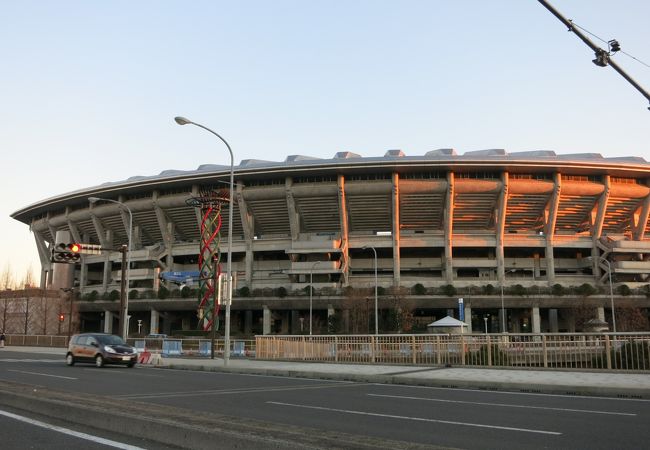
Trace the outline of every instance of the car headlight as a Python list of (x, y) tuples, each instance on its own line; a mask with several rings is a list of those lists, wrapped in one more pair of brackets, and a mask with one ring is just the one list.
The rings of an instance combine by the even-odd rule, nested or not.
[(111, 347), (107, 345), (105, 345), (104, 348), (105, 351), (109, 353), (116, 353), (116, 351)]

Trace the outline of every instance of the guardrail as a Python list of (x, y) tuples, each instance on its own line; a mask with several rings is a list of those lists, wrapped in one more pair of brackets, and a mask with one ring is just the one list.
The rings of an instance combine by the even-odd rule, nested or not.
[(432, 365), (452, 365), (457, 366), (571, 369), (596, 369), (650, 371), (650, 333), (611, 333), (559, 334), (502, 334), (416, 335), (378, 335), (306, 336), (256, 336), (256, 358), (271, 360), (292, 360), (349, 363)]
[[(140, 352), (144, 351), (160, 353), (164, 356), (186, 356), (207, 357), (211, 356), (210, 339), (196, 338), (130, 338), (126, 341)], [(256, 345), (256, 340), (230, 339), (230, 355), (233, 357), (250, 357), (255, 356)], [(224, 339), (215, 339), (214, 344), (214, 351), (215, 355), (223, 356), (225, 345)]]

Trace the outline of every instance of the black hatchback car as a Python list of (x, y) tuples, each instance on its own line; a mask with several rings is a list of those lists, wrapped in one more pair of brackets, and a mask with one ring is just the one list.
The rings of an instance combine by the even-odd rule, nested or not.
[(85, 333), (72, 336), (66, 356), (66, 361), (67, 365), (71, 366), (78, 362), (88, 362), (93, 363), (98, 367), (102, 367), (106, 364), (121, 364), (129, 367), (133, 367), (137, 361), (137, 352), (133, 347), (125, 343), (121, 337), (116, 335), (101, 333)]

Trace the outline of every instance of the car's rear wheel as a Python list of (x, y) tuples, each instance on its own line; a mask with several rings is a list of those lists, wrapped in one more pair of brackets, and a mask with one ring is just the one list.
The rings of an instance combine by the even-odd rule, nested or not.
[(75, 362), (74, 356), (70, 353), (66, 355), (66, 364), (69, 366), (73, 366)]
[(104, 359), (101, 355), (97, 355), (95, 358), (95, 363), (96, 367), (100, 368), (104, 366)]

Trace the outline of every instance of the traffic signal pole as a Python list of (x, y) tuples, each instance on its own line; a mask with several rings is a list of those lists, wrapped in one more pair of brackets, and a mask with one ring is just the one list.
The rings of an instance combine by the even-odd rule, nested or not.
[[(577, 36), (588, 46), (595, 52), (596, 59), (592, 61), (597, 65), (603, 67), (609, 65), (634, 87), (650, 102), (650, 94), (622, 69), (610, 56), (610, 52), (599, 47), (595, 44), (574, 25), (571, 20), (567, 19), (546, 0), (537, 0), (567, 27), (568, 31), (572, 32)], [(618, 42), (614, 41), (610, 41), (612, 44), (612, 52), (616, 52), (620, 48)], [(617, 44), (615, 49), (613, 43)]]

